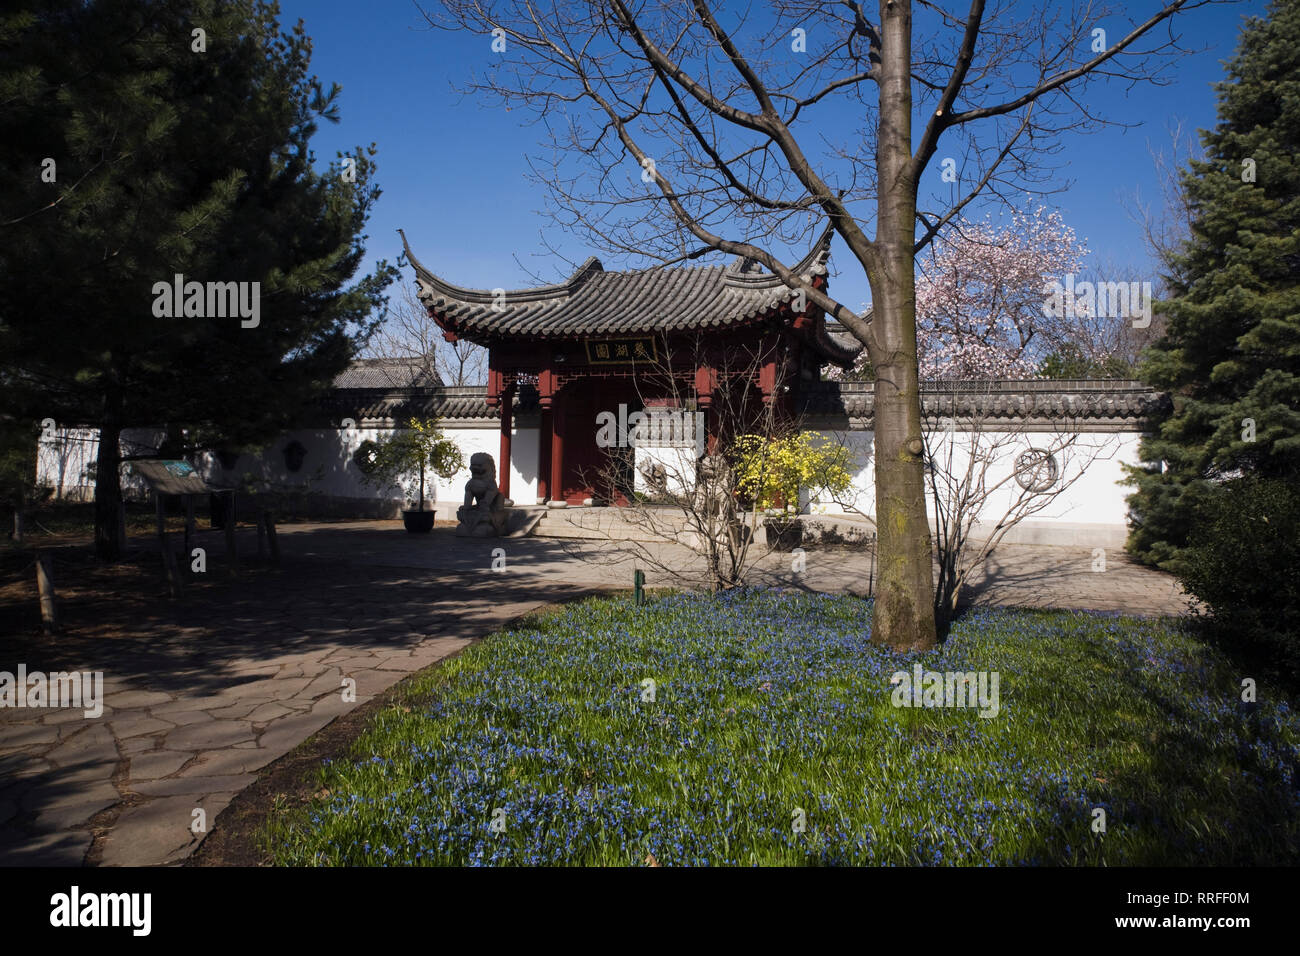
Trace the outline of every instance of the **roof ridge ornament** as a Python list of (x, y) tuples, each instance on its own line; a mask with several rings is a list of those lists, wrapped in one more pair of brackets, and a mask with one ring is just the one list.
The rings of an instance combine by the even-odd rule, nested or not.
[(734, 274), (745, 274), (761, 272), (761, 266), (756, 258), (742, 255), (736, 255), (727, 267), (727, 272)]
[[(724, 283), (731, 286), (778, 288), (786, 285), (779, 275), (770, 272), (750, 271), (746, 267), (753, 259), (738, 255), (725, 269), (723, 277)], [(811, 248), (807, 255), (790, 269), (792, 274), (808, 278), (827, 274), (831, 242), (834, 232), (834, 226), (828, 224)]]
[(568, 280), (568, 284), (572, 286), (584, 282), (594, 274), (604, 272), (603, 264), (600, 259), (593, 255), (587, 258), (578, 268)]

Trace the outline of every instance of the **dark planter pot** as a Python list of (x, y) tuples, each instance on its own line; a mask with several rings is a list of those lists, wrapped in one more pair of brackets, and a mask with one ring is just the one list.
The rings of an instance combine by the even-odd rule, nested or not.
[(767, 542), (770, 547), (778, 551), (791, 551), (801, 546), (803, 538), (803, 524), (797, 519), (768, 519), (764, 524)]
[(412, 533), (429, 533), (434, 527), (436, 512), (432, 510), (420, 511), (412, 511), (404, 510), (402, 513), (405, 530)]

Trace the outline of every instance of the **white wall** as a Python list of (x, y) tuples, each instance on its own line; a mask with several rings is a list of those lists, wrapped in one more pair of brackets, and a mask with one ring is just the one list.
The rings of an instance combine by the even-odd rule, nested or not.
[[(37, 449), (37, 486), (45, 485), (54, 489), (54, 497), (71, 500), (92, 500), (94, 492), (96, 463), (99, 445), (97, 429), (75, 428), (53, 428), (41, 435)], [(121, 437), (121, 453), (125, 455), (145, 453), (157, 448), (166, 434), (160, 429), (134, 428), (124, 430)], [(143, 496), (147, 491), (147, 484), (124, 467), (121, 480), (123, 491), (128, 497)]]
[[(991, 529), (1023, 491), (1012, 475), (1017, 455), (1030, 447), (1053, 451), (1058, 464), (1057, 488), (1068, 484), (1040, 510), (1023, 518), (1021, 526), (1004, 540), (1028, 542), (1122, 547), (1126, 529), (1128, 487), (1121, 485), (1123, 463), (1138, 464), (1138, 432), (1082, 432), (1070, 447), (1061, 447), (1068, 436), (1043, 432), (990, 432), (978, 435), (957, 429), (954, 433), (928, 432), (925, 439), (943, 470), (962, 479), (974, 454), (977, 462), (989, 461), (983, 469), (985, 486), (993, 490), (978, 515), (978, 522)], [(854, 461), (852, 490), (839, 499), (874, 518), (874, 435), (871, 431), (825, 432), (818, 433), (847, 446)], [(843, 515), (851, 511), (823, 493), (803, 508), (809, 514)], [(927, 513), (934, 528), (935, 507), (927, 481)]]
[[(262, 481), (302, 486), (306, 489), (335, 499), (391, 499), (394, 503), (412, 506), (419, 500), (419, 474), (409, 477), (397, 489), (365, 484), (351, 457), (364, 441), (381, 439), (394, 433), (394, 429), (360, 426), (347, 429), (322, 429), (291, 432), (278, 439), (257, 455), (242, 455), (229, 470), (224, 469), (215, 455), (207, 456), (205, 474), (212, 483), (226, 486), (237, 485), (247, 473)], [(448, 481), (426, 473), (425, 499), (444, 517), (452, 515), (462, 503), (470, 456), (481, 451), (490, 454), (500, 468), (500, 430), (494, 425), (462, 427), (443, 425), (442, 432), (456, 443), (463, 455), (464, 467)], [(534, 504), (537, 493), (537, 474), (538, 433), (536, 427), (512, 430), (511, 469), (511, 498), (521, 504)], [(295, 439), (307, 449), (301, 469), (295, 473), (288, 471), (282, 450)]]
[[(436, 480), (437, 509), (440, 517), (451, 518), (463, 503), (465, 483), (470, 479), (469, 460), (472, 454), (485, 452), (491, 455), (500, 472), (500, 425), (489, 425), (485, 427), (443, 427), (443, 433), (456, 442), (464, 457), (464, 468), (449, 481)], [(515, 428), (511, 431), (510, 499), (520, 506), (534, 506), (537, 498), (538, 428)], [(502, 479), (498, 472), (498, 485)]]
[(42, 434), (37, 451), (37, 484), (54, 488), (54, 497), (78, 500), (93, 497), (95, 462), (98, 451), (98, 431), (90, 429), (54, 429)]
[(663, 467), (666, 493), (677, 496), (683, 495), (694, 485), (698, 459), (697, 450), (693, 443), (672, 445), (668, 444), (643, 445), (639, 442), (634, 449), (634, 466), (635, 472), (634, 491), (653, 496), (657, 491), (649, 482), (645, 473), (650, 467), (657, 465)]
[[(397, 507), (405, 495), (413, 502), (418, 499), (418, 475), (405, 482), (401, 489), (387, 489), (365, 484), (351, 457), (362, 442), (391, 435), (392, 429), (370, 427), (300, 430), (283, 435), (257, 453), (241, 455), (227, 470), (214, 453), (203, 454), (195, 465), (209, 483), (217, 487), (239, 487), (247, 475), (260, 482), (335, 499), (391, 499)], [(95, 459), (99, 450), (97, 429), (61, 429), (40, 440), (38, 451), (38, 483), (62, 489), (62, 497), (76, 499), (93, 498)], [(463, 500), (464, 483), (469, 479), (468, 458), (480, 450), (499, 460), (500, 428), (489, 425), (482, 427), (444, 427), (443, 432), (460, 446), (466, 466), (447, 482), (426, 474), (425, 500), (434, 502), (440, 514), (453, 514)], [(537, 496), (538, 429), (517, 427), (512, 433), (511, 496), (518, 504), (534, 504)], [(123, 454), (137, 453), (157, 448), (165, 433), (154, 429), (132, 429), (123, 433)], [(282, 451), (296, 439), (307, 450), (298, 472), (289, 471)], [(123, 486), (142, 495), (148, 488), (124, 466)]]
[[(1120, 484), (1123, 463), (1137, 464), (1140, 435), (1134, 432), (1086, 432), (1079, 435), (1073, 448), (1057, 455), (1061, 473), (1057, 481), (1071, 481), (1070, 486), (1005, 540), (1050, 543), (1122, 545), (1125, 532), (1127, 487)], [(257, 454), (242, 454), (231, 469), (224, 469), (214, 454), (205, 455), (197, 465), (211, 484), (222, 487), (239, 486), (245, 474), (285, 489), (294, 488), (333, 499), (389, 502), (389, 514), (402, 506), (403, 490), (413, 503), (418, 493), (418, 477), (407, 482), (405, 489), (381, 489), (364, 484), (351, 456), (364, 440), (385, 437), (393, 430), (368, 426), (345, 429), (300, 430), (280, 437)], [(38, 452), (38, 482), (62, 488), (65, 498), (91, 497), (98, 433), (88, 429), (66, 429), (42, 439)], [(462, 502), (470, 455), (482, 451), (499, 458), (500, 428), (486, 422), (481, 425), (445, 425), (442, 430), (461, 447), (466, 466), (448, 482), (427, 475), (426, 495), (442, 518), (451, 518)], [(989, 433), (978, 437), (958, 429), (952, 436), (952, 471), (962, 473), (973, 449), (998, 448), (985, 480), (992, 485), (1010, 476), (1017, 453), (1027, 447), (1053, 448), (1062, 438), (1050, 433)], [(853, 490), (843, 498), (869, 516), (875, 515), (872, 431), (820, 432), (824, 436), (847, 445), (854, 461)], [(538, 428), (514, 428), (511, 460), (511, 498), (520, 506), (532, 505), (537, 501)], [(663, 461), (670, 474), (693, 474), (695, 449), (637, 444), (636, 453), (636, 490), (649, 491), (640, 469), (651, 460)], [(133, 429), (123, 434), (124, 454), (156, 448), (164, 433), (155, 429)], [(1011, 479), (986, 505), (980, 514), (981, 521), (996, 521), (1020, 486)], [(813, 515), (842, 516), (849, 512), (824, 494), (810, 501), (805, 491), (802, 510)], [(282, 450), (295, 439), (307, 449), (303, 464), (297, 473), (288, 471)], [(948, 446), (949, 436), (933, 432), (926, 437), (941, 454)], [(128, 491), (144, 493), (144, 483), (128, 475), (123, 480)], [(926, 498), (933, 527), (933, 503)]]

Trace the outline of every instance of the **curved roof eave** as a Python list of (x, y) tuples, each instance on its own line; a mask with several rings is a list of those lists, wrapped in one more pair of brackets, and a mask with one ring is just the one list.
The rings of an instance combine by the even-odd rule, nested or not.
[[(415, 256), (404, 233), (399, 229), (406, 254), (416, 272), (419, 297), (432, 317), (449, 333), (486, 347), (510, 339), (552, 340), (573, 339), (593, 334), (661, 334), (693, 328), (718, 330), (765, 320), (787, 309), (799, 290), (789, 287), (775, 274), (749, 271), (740, 259), (727, 266), (646, 269), (627, 272), (606, 272), (597, 258), (591, 256), (566, 282), (511, 292), (473, 289), (453, 285), (432, 273)], [(833, 227), (828, 226), (792, 272), (825, 287)], [(805, 339), (829, 361), (848, 368), (856, 360), (861, 346), (845, 345), (819, 329)]]
[(405, 252), (416, 272), (417, 278), (434, 292), (446, 299), (478, 304), (492, 305), (503, 295), (509, 301), (514, 303), (561, 299), (572, 295), (592, 274), (604, 271), (600, 260), (592, 255), (564, 282), (518, 290), (486, 290), (457, 286), (442, 279), (426, 268), (415, 256), (403, 231), (399, 228)]

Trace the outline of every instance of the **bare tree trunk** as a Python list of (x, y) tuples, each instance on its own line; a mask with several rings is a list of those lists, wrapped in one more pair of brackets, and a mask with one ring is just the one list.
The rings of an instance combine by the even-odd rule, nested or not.
[(880, 571), (872, 631), (897, 650), (924, 649), (935, 645), (934, 589), (929, 530), (925, 508), (923, 462), (912, 443), (920, 438), (919, 390), (914, 366), (904, 362), (877, 370), (874, 411), (875, 483), (877, 532), (879, 536)]
[(97, 556), (108, 561), (120, 561), (122, 535), (119, 526), (121, 511), (119, 507), (122, 497), (119, 469), (120, 465), (120, 446), (121, 422), (110, 412), (100, 424), (96, 469), (94, 514), (95, 518), (94, 542)]
[(915, 319), (914, 246), (916, 214), (916, 186), (911, 168), (911, 4), (881, 0), (883, 67), (880, 95), (880, 130), (876, 155), (881, 189), (877, 240), (880, 246), (879, 269), (871, 276), (876, 346), (870, 357), (875, 368), (874, 425), (876, 517), (879, 539), (880, 575), (873, 617), (873, 635), (898, 650), (926, 649), (936, 644), (933, 574), (925, 500)]

